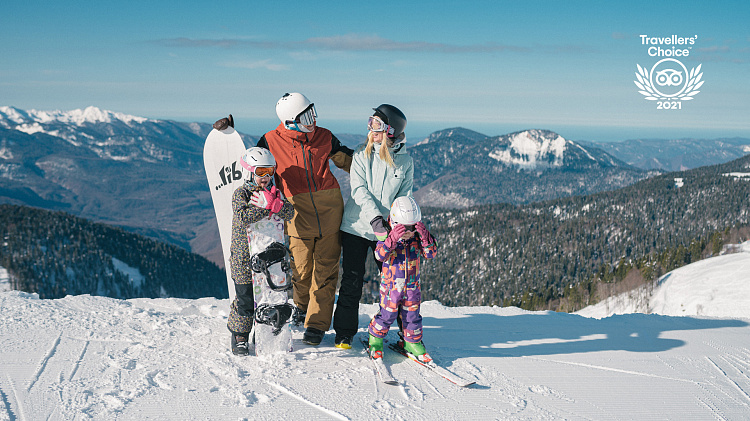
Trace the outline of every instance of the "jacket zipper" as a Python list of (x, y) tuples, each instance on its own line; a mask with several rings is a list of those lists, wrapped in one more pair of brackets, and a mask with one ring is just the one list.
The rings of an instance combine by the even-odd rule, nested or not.
[[(303, 158), (307, 180), (309, 193), (313, 207), (318, 225), (319, 235), (322, 239), (322, 229), (320, 221), (320, 217), (316, 206), (314, 200), (313, 193), (314, 179), (312, 179), (311, 169), (312, 167), (312, 155), (310, 158), (310, 168), (308, 168), (308, 160), (306, 159), (304, 146), (300, 140), (301, 151)], [(308, 135), (305, 135), (306, 140)], [(315, 189), (317, 192), (317, 187)], [(311, 156), (311, 150), (310, 153)]]

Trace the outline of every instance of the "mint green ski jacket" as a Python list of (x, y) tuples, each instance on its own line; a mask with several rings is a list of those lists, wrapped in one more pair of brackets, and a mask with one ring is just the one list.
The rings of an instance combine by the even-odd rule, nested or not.
[(354, 153), (350, 171), (351, 194), (345, 206), (341, 227), (342, 231), (374, 241), (376, 239), (369, 222), (380, 214), (387, 222), (392, 202), (398, 197), (412, 195), (414, 170), (412, 159), (406, 151), (403, 143), (396, 146), (391, 152), (395, 167), (390, 166), (379, 158), (377, 149), (373, 151), (372, 155), (369, 159), (365, 153), (365, 145), (361, 145)]

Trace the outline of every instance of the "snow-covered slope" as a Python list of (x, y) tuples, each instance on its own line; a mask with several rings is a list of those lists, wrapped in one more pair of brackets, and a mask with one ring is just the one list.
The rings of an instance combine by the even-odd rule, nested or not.
[(527, 170), (535, 170), (549, 168), (577, 167), (591, 165), (607, 167), (620, 165), (611, 157), (605, 154), (600, 150), (593, 148), (589, 151), (578, 143), (567, 140), (556, 133), (544, 130), (533, 129), (514, 133), (498, 138), (496, 147), (489, 152), (489, 157), (505, 165), (512, 166)]
[(742, 245), (742, 252), (715, 257), (696, 262), (673, 271), (663, 276), (654, 287), (642, 287), (630, 292), (622, 294), (576, 312), (582, 316), (602, 318), (615, 314), (638, 313), (653, 313), (672, 316), (698, 316), (750, 318), (750, 241)]
[(540, 166), (545, 166), (558, 167), (562, 166), (564, 152), (566, 148), (567, 141), (562, 136), (550, 137), (543, 136), (538, 130), (530, 130), (517, 133), (509, 136), (507, 145), (503, 148), (490, 152), (490, 157), (508, 165), (515, 165), (527, 169), (534, 169)]
[(34, 127), (42, 127), (39, 125), (57, 123), (70, 124), (81, 126), (86, 123), (111, 123), (115, 121), (120, 121), (124, 123), (129, 124), (133, 122), (138, 123), (142, 123), (149, 120), (147, 118), (139, 117), (106, 110), (102, 110), (94, 106), (90, 106), (84, 109), (77, 109), (69, 111), (62, 111), (58, 110), (52, 111), (22, 110), (14, 107), (0, 106), (0, 124), (7, 128), (11, 128), (14, 122), (17, 126), (15, 128), (22, 131), (27, 132)]
[[(473, 387), (460, 388), (386, 349), (385, 360), (400, 383), (394, 387), (378, 382), (361, 347), (345, 350), (334, 349), (332, 331), (318, 348), (300, 344), (301, 330), (294, 333), (296, 350), (292, 353), (262, 357), (235, 357), (229, 352), (226, 319), (228, 304), (226, 300), (143, 299), (123, 300), (89, 296), (71, 296), (57, 300), (37, 300), (32, 294), (0, 291), (0, 420), (57, 420), (90, 419), (104, 420), (345, 419), (423, 420), (486, 419), (521, 420), (638, 419), (746, 419), (750, 409), (750, 328), (747, 320), (701, 318), (635, 314), (596, 319), (563, 313), (523, 311), (515, 308), (447, 308), (436, 302), (423, 303), (426, 344), (438, 362), (456, 373), (477, 382)], [(361, 306), (360, 327), (366, 323), (376, 306)]]

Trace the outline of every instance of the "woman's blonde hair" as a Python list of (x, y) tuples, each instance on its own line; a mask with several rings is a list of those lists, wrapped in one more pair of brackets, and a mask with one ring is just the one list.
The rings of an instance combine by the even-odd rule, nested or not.
[[(395, 167), (395, 164), (391, 155), (390, 148), (392, 148), (394, 141), (386, 137), (384, 132), (383, 136), (384, 140), (381, 142), (379, 150), (379, 156), (381, 160), (387, 163), (390, 167)], [(367, 139), (367, 145), (365, 149), (365, 154), (369, 160), (371, 157), (374, 149), (376, 145), (373, 138), (375, 132), (369, 131)]]

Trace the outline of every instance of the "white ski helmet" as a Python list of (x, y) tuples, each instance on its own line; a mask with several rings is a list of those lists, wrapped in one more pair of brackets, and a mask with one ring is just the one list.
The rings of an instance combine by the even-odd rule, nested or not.
[(271, 167), (276, 168), (276, 160), (268, 149), (257, 147), (250, 147), (242, 156), (240, 162), (243, 168), (245, 168), (249, 173), (251, 177), (255, 172), (255, 167)]
[(422, 217), (420, 208), (411, 196), (403, 196), (395, 199), (391, 207), (390, 214), (390, 219), (392, 223), (396, 223), (404, 225), (413, 225), (421, 221)]
[(281, 122), (289, 129), (305, 132), (310, 131), (303, 126), (314, 124), (317, 114), (313, 103), (301, 93), (286, 93), (283, 97), (279, 99), (276, 105), (276, 113)]

